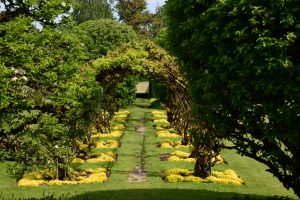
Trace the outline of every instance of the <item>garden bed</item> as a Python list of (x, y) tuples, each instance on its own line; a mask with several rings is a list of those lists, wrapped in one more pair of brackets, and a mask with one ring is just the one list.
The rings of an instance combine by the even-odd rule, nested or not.
[(211, 176), (208, 177), (204, 179), (193, 175), (193, 171), (186, 169), (174, 168), (176, 169), (172, 169), (164, 171), (161, 176), (164, 181), (173, 183), (176, 182), (181, 182), (202, 183), (209, 183), (228, 184), (241, 185), (245, 184), (243, 180), (232, 170), (228, 169), (222, 172), (217, 171), (213, 171)]

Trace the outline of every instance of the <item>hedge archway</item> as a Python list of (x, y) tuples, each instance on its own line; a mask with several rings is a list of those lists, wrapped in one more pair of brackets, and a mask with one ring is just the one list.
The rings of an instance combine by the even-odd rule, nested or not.
[(104, 98), (102, 103), (103, 111), (105, 112), (100, 119), (103, 119), (102, 125), (109, 125), (108, 121), (104, 120), (107, 115), (107, 111), (111, 117), (114, 111), (118, 110), (117, 103), (117, 99), (115, 94), (115, 90), (118, 82), (120, 82), (124, 77), (132, 75), (138, 75), (155, 79), (164, 83), (169, 90), (169, 94), (167, 98), (166, 108), (169, 122), (175, 127), (179, 134), (183, 134), (186, 140), (187, 138), (188, 121), (191, 109), (190, 108), (190, 99), (188, 93), (187, 83), (180, 72), (178, 68), (174, 57), (170, 56), (166, 51), (149, 41), (144, 41), (140, 42), (136, 42), (127, 44), (115, 50), (110, 52), (104, 57), (97, 59), (92, 62), (92, 67), (97, 70), (97, 78), (104, 90)]

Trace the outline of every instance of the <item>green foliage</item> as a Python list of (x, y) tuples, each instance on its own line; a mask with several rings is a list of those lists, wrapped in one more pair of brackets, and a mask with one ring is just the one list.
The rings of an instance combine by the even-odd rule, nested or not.
[(107, 19), (102, 19), (100, 20), (90, 20), (83, 23), (76, 27), (73, 32), (74, 32), (81, 37), (83, 41), (87, 48), (89, 55), (89, 59), (94, 59), (107, 54), (108, 51), (115, 49), (123, 44), (137, 39), (135, 32), (128, 26), (119, 22)]
[(83, 22), (88, 20), (103, 19), (107, 18), (109, 19), (113, 19), (113, 16), (112, 9), (110, 6), (111, 2), (109, 2), (106, 0), (95, 0), (91, 1), (83, 0), (75, 0), (76, 4), (74, 5), (76, 5), (73, 12), (72, 11), (72, 15), (75, 21), (79, 24)]
[[(126, 25), (119, 22), (107, 19), (103, 19), (99, 20), (90, 20), (83, 23), (74, 28), (73, 32), (80, 36), (83, 43), (87, 48), (87, 55), (90, 60), (95, 59), (107, 54), (109, 51), (113, 50), (126, 43), (133, 41), (137, 39), (137, 35), (132, 28)], [(133, 101), (135, 97), (133, 91), (132, 81), (129, 79), (119, 86), (119, 90), (115, 90), (116, 82), (112, 81), (113, 85), (108, 84), (108, 85), (102, 83), (103, 89), (103, 96), (99, 98), (97, 107), (98, 111), (98, 114), (95, 118), (97, 130), (101, 132), (100, 124), (105, 127), (105, 129), (109, 128), (109, 122), (113, 115), (113, 113), (119, 109), (119, 106), (125, 106), (129, 104)], [(98, 77), (98, 82), (103, 82), (103, 77)], [(120, 104), (115, 100), (120, 99)], [(117, 80), (122, 80), (118, 78)]]
[(295, 193), (300, 196), (300, 158), (299, 143), (300, 139), (299, 128), (300, 120), (299, 116), (300, 110), (299, 102), (300, 62), (298, 54), (300, 49), (300, 19), (298, 2), (294, 1), (271, 0), (265, 1), (254, 0), (232, 1), (193, 1), (177, 0), (168, 2), (166, 6), (169, 23), (168, 33), (170, 48), (180, 59), (183, 63), (183, 69), (186, 73), (189, 80), (194, 104), (194, 111), (201, 121), (207, 121), (207, 128), (218, 133), (222, 137), (228, 138), (236, 145), (236, 149), (243, 155), (249, 156), (267, 165), (269, 169), (283, 184), (287, 188), (293, 188)]
[(133, 104), (136, 99), (136, 91), (137, 77), (131, 76), (132, 77), (127, 77), (121, 82), (117, 85), (116, 90), (118, 98), (118, 102), (120, 106), (120, 107), (124, 108), (128, 106)]
[(2, 36), (0, 42), (1, 78), (1, 102), (0, 109), (1, 113), (0, 120), (0, 149), (5, 150), (10, 153), (10, 158), (16, 161), (20, 173), (33, 169), (39, 165), (43, 165), (47, 167), (63, 169), (69, 164), (73, 156), (71, 149), (74, 143), (74, 139), (82, 136), (87, 126), (91, 123), (99, 95), (101, 90), (95, 78), (96, 74), (91, 68), (87, 69), (83, 64), (87, 58), (86, 49), (77, 36), (64, 30), (54, 29), (46, 27), (40, 32), (32, 25), (32, 18), (16, 18), (0, 25), (0, 32)]
[(55, 18), (56, 18), (60, 15), (65, 14), (70, 12), (72, 8), (72, 0), (55, 0), (41, 1), (33, 0), (23, 1), (19, 1), (1, 0), (0, 2), (4, 7), (4, 11), (1, 11), (0, 16), (0, 22), (7, 22), (16, 18), (20, 16), (25, 16), (30, 17), (44, 25), (54, 25), (55, 23)]

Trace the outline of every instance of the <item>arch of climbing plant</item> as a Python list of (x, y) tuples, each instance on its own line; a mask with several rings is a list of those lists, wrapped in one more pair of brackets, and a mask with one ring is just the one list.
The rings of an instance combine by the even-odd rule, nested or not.
[(118, 110), (116, 94), (116, 86), (124, 77), (132, 75), (138, 75), (157, 80), (163, 82), (169, 90), (169, 94), (167, 98), (166, 108), (169, 122), (175, 127), (179, 134), (183, 134), (186, 139), (187, 135), (188, 121), (190, 113), (190, 101), (188, 93), (187, 83), (180, 72), (178, 68), (174, 57), (170, 56), (166, 51), (149, 41), (137, 42), (128, 44), (108, 53), (105, 57), (100, 58), (92, 62), (92, 67), (97, 70), (97, 78), (104, 90), (104, 97), (101, 105), (103, 109), (103, 113), (100, 119), (101, 126), (109, 126), (108, 122), (114, 111)]

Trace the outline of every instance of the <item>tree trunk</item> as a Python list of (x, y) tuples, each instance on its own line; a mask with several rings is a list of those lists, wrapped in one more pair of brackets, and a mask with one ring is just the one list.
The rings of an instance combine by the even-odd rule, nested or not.
[(59, 163), (57, 159), (56, 166), (56, 180), (64, 180), (66, 178), (67, 174), (67, 172), (65, 168), (59, 167)]
[(206, 178), (211, 175), (211, 160), (210, 156), (199, 156), (196, 158), (196, 162), (194, 168), (194, 175), (202, 178)]

